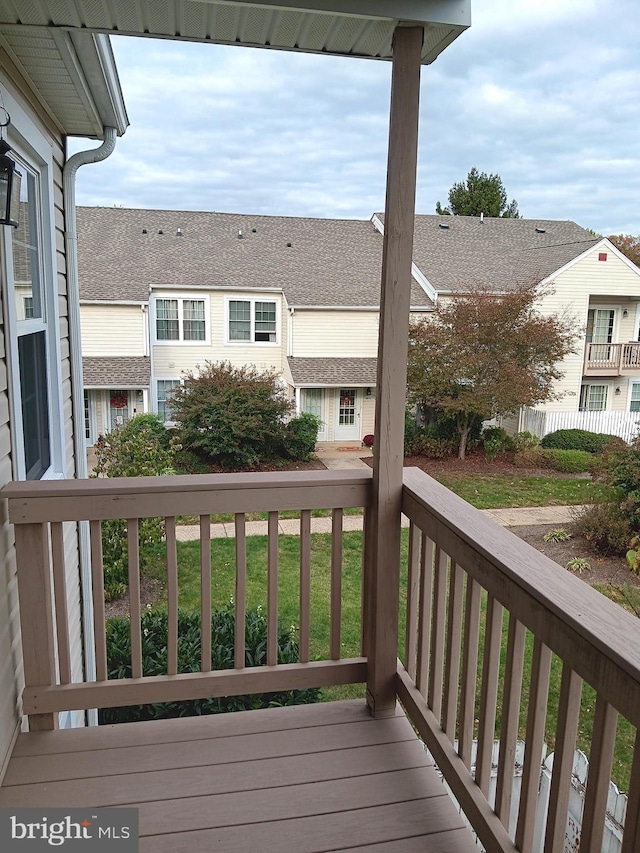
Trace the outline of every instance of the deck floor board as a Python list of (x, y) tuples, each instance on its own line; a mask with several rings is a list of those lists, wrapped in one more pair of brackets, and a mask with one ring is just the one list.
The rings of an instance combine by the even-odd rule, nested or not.
[(395, 717), (372, 720), (361, 701), (342, 702), (197, 718), (20, 735), (0, 792), (0, 806), (137, 806), (140, 817), (140, 853), (208, 853), (212, 851), (290, 851), (294, 853), (319, 853), (326, 850), (372, 850), (382, 853), (469, 853), (476, 848), (406, 718), (399, 709)]

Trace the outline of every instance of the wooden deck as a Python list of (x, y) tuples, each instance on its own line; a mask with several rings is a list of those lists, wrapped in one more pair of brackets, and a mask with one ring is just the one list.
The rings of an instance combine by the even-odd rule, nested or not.
[(280, 851), (377, 850), (398, 853), (454, 853), (477, 850), (401, 709), (392, 718), (372, 720), (362, 700), (203, 717), (20, 735), (0, 791), (0, 806), (133, 806), (140, 809), (140, 852)]

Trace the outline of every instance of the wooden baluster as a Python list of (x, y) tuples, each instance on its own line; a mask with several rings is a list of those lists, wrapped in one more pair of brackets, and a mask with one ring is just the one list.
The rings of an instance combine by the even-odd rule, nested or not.
[(563, 849), (566, 831), (575, 747), (580, 715), (582, 680), (566, 663), (563, 667), (557, 718), (557, 724), (548, 812), (545, 836), (544, 853), (554, 853)]
[[(598, 694), (596, 704), (591, 745), (581, 833), (581, 850), (590, 851), (601, 851), (606, 810), (617, 729), (617, 711)], [(637, 809), (639, 803), (629, 800), (629, 804)]]
[(105, 607), (104, 592), (104, 575), (101, 522), (93, 519), (90, 523), (90, 537), (93, 604), (96, 657), (96, 681), (106, 681), (108, 677), (106, 643)]
[(461, 651), (462, 629), (464, 571), (459, 565), (452, 563), (450, 570), (446, 649), (446, 661), (444, 687), (444, 709), (443, 728), (453, 743), (455, 738), (457, 714)]
[(426, 697), (429, 680), (432, 620), (433, 578), (434, 572), (434, 554), (435, 546), (433, 541), (423, 534), (420, 561), (420, 580), (417, 673), (416, 685), (422, 696)]
[(503, 608), (492, 596), (488, 596), (487, 603), (483, 660), (483, 669), (480, 702), (475, 780), (486, 798), (489, 794), (489, 785), (494, 741), (502, 632)]
[(418, 608), (420, 569), (419, 563), (420, 555), (420, 542), (421, 532), (412, 521), (410, 522), (408, 551), (406, 620), (405, 633), (405, 666), (411, 678), (415, 681), (416, 675), (416, 662), (418, 623)]
[(129, 600), (131, 643), (131, 654), (132, 674), (133, 678), (141, 678), (143, 674), (142, 658), (140, 586), (139, 535), (139, 526), (138, 519), (127, 519), (127, 526)]
[(374, 571), (373, 562), (374, 530), (373, 522), (374, 514), (370, 507), (364, 507), (362, 543), (363, 547), (361, 573), (361, 656), (367, 656), (370, 647), (373, 605), (374, 600), (373, 591), (373, 577)]
[(437, 719), (441, 720), (443, 697), (444, 654), (445, 625), (446, 621), (447, 572), (449, 561), (448, 555), (436, 544), (435, 569), (432, 626), (431, 655), (431, 662), (429, 680), (428, 703)]
[(481, 586), (469, 575), (467, 581), (465, 616), (464, 642), (462, 669), (459, 733), (459, 754), (467, 768), (471, 768), (472, 747), (474, 732), (475, 708), (479, 643), (481, 599)]
[[(18, 588), (21, 610), (26, 616), (21, 621), (24, 675), (26, 687), (47, 686), (56, 684), (56, 679), (48, 535), (47, 525), (39, 523), (15, 525), (15, 542), (18, 573)], [(58, 727), (57, 714), (30, 714), (29, 719), (29, 731), (47, 731)]]
[(268, 515), (268, 562), (267, 571), (268, 575), (267, 590), (267, 665), (274, 666), (278, 664), (278, 533), (279, 515), (277, 511), (270, 511)]
[(70, 647), (69, 642), (69, 627), (66, 584), (66, 570), (64, 548), (64, 532), (62, 522), (51, 523), (51, 541), (53, 568), (56, 634), (58, 654), (58, 662), (61, 684), (68, 684), (72, 682)]
[(337, 508), (332, 511), (331, 569), (331, 660), (339, 660), (341, 656), (341, 629), (342, 607), (342, 570), (343, 548), (343, 509)]
[(496, 813), (508, 831), (510, 819), (516, 749), (518, 733), (522, 689), (526, 632), (523, 624), (510, 615), (509, 621), (504, 682), (502, 698), (503, 698), (495, 808)]
[(201, 591), (201, 672), (210, 672), (212, 663), (212, 642), (211, 638), (212, 622), (211, 587), (211, 521), (209, 515), (200, 515), (200, 555)]
[(307, 510), (301, 510), (300, 517), (300, 650), (299, 655), (301, 664), (309, 662), (310, 646), (310, 570), (311, 560), (310, 556), (311, 548), (311, 512)]
[(167, 675), (175, 675), (178, 671), (178, 576), (176, 530), (175, 517), (166, 517), (165, 522), (165, 530), (167, 565), (167, 594), (168, 624), (167, 647)]
[(515, 841), (517, 849), (525, 853), (532, 853), (535, 827), (535, 817), (543, 751), (550, 674), (551, 650), (536, 637), (534, 643), (529, 694), (525, 752), (520, 799)]
[(235, 654), (234, 665), (237, 670), (245, 667), (245, 633), (246, 611), (246, 571), (247, 567), (246, 548), (246, 526), (244, 513), (235, 513), (236, 564), (235, 607), (235, 638), (234, 642)]
[(622, 846), (620, 853), (636, 853), (640, 848), (640, 810), (637, 806), (640, 801), (640, 730), (637, 730), (636, 735), (628, 796), (628, 803), (633, 803), (636, 807), (631, 809), (627, 808)]

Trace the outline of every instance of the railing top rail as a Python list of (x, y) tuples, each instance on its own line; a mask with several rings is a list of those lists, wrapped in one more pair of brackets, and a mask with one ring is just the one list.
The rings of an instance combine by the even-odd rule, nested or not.
[(10, 521), (15, 524), (57, 521), (217, 513), (222, 512), (244, 512), (273, 509), (326, 508), (368, 505), (373, 473), (362, 470), (322, 470), (318, 471), (302, 471), (144, 477), (12, 482), (0, 490), (0, 497), (8, 499)]
[(420, 507), (428, 513), (423, 518), (428, 535), (440, 539), (444, 550), (477, 579), (501, 603), (580, 675), (597, 689), (622, 713), (636, 725), (640, 724), (640, 620), (630, 614), (528, 544), (488, 519), (480, 512), (418, 469), (405, 469), (403, 511), (419, 523)]

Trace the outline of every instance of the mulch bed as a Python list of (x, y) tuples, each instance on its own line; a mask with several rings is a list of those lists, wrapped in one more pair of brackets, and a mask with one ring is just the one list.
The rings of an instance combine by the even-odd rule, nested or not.
[[(473, 474), (477, 475), (546, 476), (551, 475), (564, 478), (584, 477), (589, 475), (565, 474), (551, 471), (547, 468), (529, 468), (516, 466), (513, 461), (514, 454), (510, 452), (505, 453), (493, 460), (486, 459), (482, 450), (468, 452), (463, 461), (452, 455), (438, 459), (434, 459), (423, 456), (407, 456), (404, 460), (404, 467), (416, 467), (428, 474), (441, 473), (466, 475)], [(371, 467), (373, 467), (373, 457), (363, 457), (363, 461)]]

